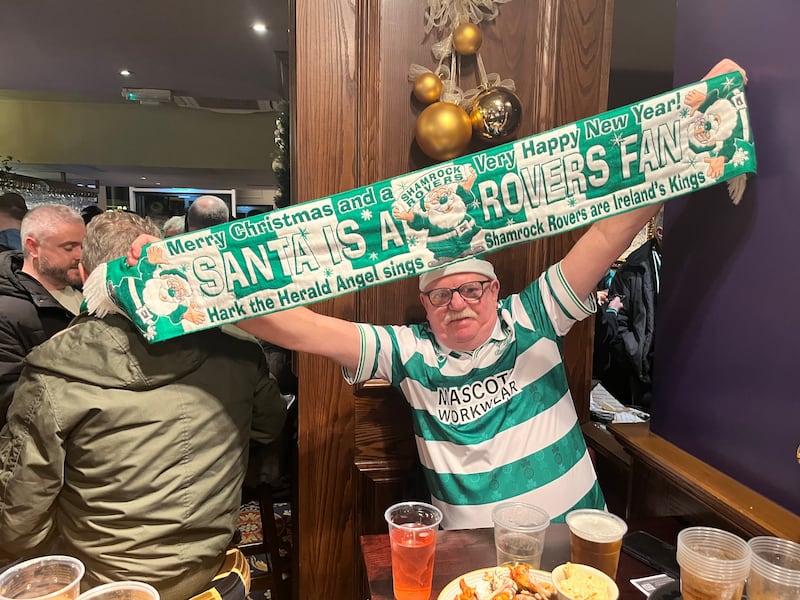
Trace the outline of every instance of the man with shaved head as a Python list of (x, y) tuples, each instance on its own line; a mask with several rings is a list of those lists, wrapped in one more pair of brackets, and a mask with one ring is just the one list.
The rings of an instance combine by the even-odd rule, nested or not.
[(205, 228), (224, 223), (230, 220), (230, 211), (227, 204), (221, 198), (211, 195), (204, 195), (199, 197), (190, 205), (187, 215), (187, 231), (194, 231)]
[(82, 283), (78, 269), (86, 225), (78, 212), (64, 205), (43, 205), (30, 210), (22, 219), (20, 235), (22, 246), (22, 252), (11, 251), (0, 253), (0, 425), (5, 423), (7, 407), (12, 398), (25, 356), (35, 347), (66, 327), (81, 308), (82, 296), (77, 288)]

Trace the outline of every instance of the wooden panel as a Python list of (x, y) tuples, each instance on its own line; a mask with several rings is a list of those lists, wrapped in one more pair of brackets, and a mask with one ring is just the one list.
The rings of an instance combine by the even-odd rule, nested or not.
[[(559, 125), (605, 111), (608, 93), (608, 76), (610, 65), (610, 44), (613, 13), (613, 0), (606, 2), (597, 2), (593, 0), (579, 0), (559, 3), (555, 56), (556, 62), (555, 125)], [(589, 420), (588, 400), (590, 388), (594, 332), (593, 319), (589, 318), (575, 326), (566, 337), (564, 342), (565, 364), (572, 394), (580, 420), (584, 422)], [(582, 234), (585, 229), (578, 229), (548, 240), (550, 252), (549, 262), (562, 258)]]
[[(414, 122), (423, 108), (412, 101), (407, 74), (411, 62), (434, 67), (429, 49), (434, 40), (423, 32), (424, 0), (309, 0), (295, 5), (292, 98), (292, 174), (295, 200), (306, 201), (431, 165), (413, 143)], [(345, 384), (338, 367), (329, 361), (303, 354), (298, 361), (299, 393), (299, 495), (297, 516), (299, 577), (295, 578), (295, 597), (363, 598), (357, 535), (385, 529), (381, 516), (386, 506), (410, 492), (416, 461), (408, 406), (391, 390), (380, 386), (355, 390)], [(525, 136), (603, 109), (609, 50), (607, 22), (613, 0), (526, 0), (502, 5), (496, 22), (482, 26), (485, 41), (481, 51), (488, 70), (515, 79), (525, 112), (519, 136)], [(313, 310), (347, 319), (375, 323), (408, 323), (423, 320), (415, 279), (411, 278), (317, 304)], [(517, 291), (572, 246), (574, 235), (527, 245), (491, 254), (506, 293)], [(588, 393), (591, 359), (591, 327), (580, 328), (569, 337), (567, 362), (571, 386), (579, 406)], [(464, 85), (474, 72), (465, 62)]]
[[(353, 446), (354, 432), (354, 412), (350, 387), (343, 380), (340, 369), (333, 362), (308, 355), (299, 357), (298, 440), (297, 572), (294, 577), (295, 597), (353, 598), (353, 586), (348, 575), (359, 558), (355, 547)], [(357, 152), (356, 68), (357, 56), (354, 6), (346, 0), (296, 2), (295, 8), (294, 80), (292, 84), (291, 131), (293, 200), (302, 202), (356, 187), (355, 168)], [(353, 317), (355, 296), (344, 296), (315, 306), (314, 310), (344, 318)]]
[(599, 484), (604, 494), (608, 510), (627, 519), (630, 515), (628, 511), (629, 501), (629, 487), (631, 468), (631, 459), (629, 455), (604, 425), (591, 421), (583, 424), (582, 429), (587, 445), (593, 452), (593, 458)]
[[(687, 496), (705, 507), (706, 511), (726, 523), (726, 528), (742, 532), (748, 536), (769, 535), (800, 541), (800, 517), (686, 452), (657, 435), (651, 433), (647, 423), (638, 424), (610, 425), (609, 429), (632, 456), (634, 460), (634, 477), (645, 477), (643, 484), (654, 481), (648, 478), (653, 472), (684, 493), (678, 496), (671, 492), (661, 495), (663, 501), (673, 502)], [(663, 514), (664, 506), (650, 505), (650, 509)], [(648, 497), (641, 495), (636, 496), (636, 503), (643, 503)], [(687, 513), (685, 506), (678, 504), (680, 512)], [(648, 487), (640, 484), (638, 489), (642, 491)], [(700, 514), (696, 508), (692, 513)]]

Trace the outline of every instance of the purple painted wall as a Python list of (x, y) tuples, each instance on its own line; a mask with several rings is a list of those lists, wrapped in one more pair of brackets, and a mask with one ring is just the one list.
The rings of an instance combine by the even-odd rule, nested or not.
[(662, 288), (659, 299), (652, 430), (658, 434), (794, 512), (800, 514), (800, 466), (796, 458), (800, 434), (800, 317), (794, 310), (800, 294), (800, 108), (800, 2), (793, 0), (679, 0), (677, 4), (675, 59), (675, 87), (700, 79), (718, 58), (729, 56), (745, 68), (749, 79), (747, 94), (758, 159), (758, 176), (751, 178), (740, 206), (730, 204), (724, 185), (667, 203)]

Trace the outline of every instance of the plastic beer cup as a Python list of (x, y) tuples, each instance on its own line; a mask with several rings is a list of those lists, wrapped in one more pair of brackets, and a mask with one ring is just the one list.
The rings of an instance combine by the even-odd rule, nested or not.
[(566, 516), (566, 522), (570, 530), (570, 542), (571, 562), (587, 565), (602, 571), (614, 580), (616, 577), (623, 537), (627, 530), (627, 525), (623, 519), (609, 512), (595, 509), (579, 509), (569, 512)]
[(0, 575), (0, 600), (75, 600), (80, 592), (80, 583), (85, 571), (84, 565), (77, 559), (69, 556), (57, 555), (49, 555), (28, 560), (9, 568)]
[(750, 600), (770, 600), (775, 598), (800, 599), (800, 543), (781, 538), (769, 536), (752, 537), (748, 542), (752, 552), (751, 559), (751, 568), (747, 581), (747, 592)]
[(394, 595), (397, 600), (428, 600), (431, 592), (436, 537), (436, 533), (442, 518), (442, 512), (437, 508), (424, 502), (404, 502), (393, 505), (386, 510), (385, 516), (388, 526), (390, 538)]
[(543, 551), (546, 531), (550, 523), (549, 514), (544, 510), (534, 505), (518, 502), (510, 502), (497, 505), (492, 511), (497, 562), (497, 566), (513, 566), (519, 564), (526, 564), (536, 569), (540, 568), (541, 558)]
[(79, 596), (79, 600), (161, 600), (158, 591), (150, 585), (142, 582), (134, 581), (121, 581), (104, 584), (90, 589)]
[(676, 557), (680, 567), (680, 587), (683, 600), (741, 600), (746, 579), (750, 570), (751, 560), (751, 550), (747, 543), (737, 535), (726, 531), (710, 527), (690, 527), (679, 532), (678, 536)]

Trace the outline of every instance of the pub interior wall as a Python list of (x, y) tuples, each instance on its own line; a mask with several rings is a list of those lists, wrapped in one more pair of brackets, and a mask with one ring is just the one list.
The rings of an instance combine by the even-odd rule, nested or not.
[(800, 122), (794, 117), (800, 83), (796, 60), (800, 47), (795, 25), (800, 21), (800, 6), (793, 0), (769, 0), (757, 6), (745, 0), (696, 0), (678, 3), (676, 26), (675, 87), (698, 80), (719, 57), (730, 56), (746, 69), (749, 81), (747, 93), (759, 167), (757, 176), (750, 178), (742, 204), (733, 206), (723, 185), (668, 203), (665, 214), (663, 272), (658, 311), (652, 431), (795, 513), (800, 513), (800, 465), (797, 458), (800, 405), (797, 401), (797, 341), (800, 334), (800, 320), (791, 307), (800, 292), (800, 278), (796, 277), (797, 235), (800, 209), (795, 190), (800, 153), (794, 137), (800, 137)]

